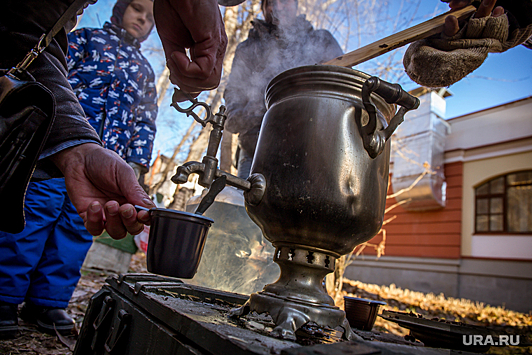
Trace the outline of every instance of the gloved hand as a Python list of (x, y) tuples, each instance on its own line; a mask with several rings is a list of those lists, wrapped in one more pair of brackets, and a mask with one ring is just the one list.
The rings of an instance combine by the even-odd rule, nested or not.
[(403, 59), (404, 66), (409, 77), (418, 84), (428, 87), (441, 87), (448, 86), (458, 81), (479, 67), (484, 62), (489, 52), (501, 52), (505, 50), (503, 45), (508, 37), (508, 19), (506, 15), (495, 17), (473, 18), (454, 36), (446, 38), (445, 34), (438, 38), (431, 38), (415, 42), (408, 48)]
[[(526, 41), (532, 34), (532, 26), (528, 23), (524, 23), (525, 27), (514, 28), (509, 34), (510, 24), (509, 15), (504, 13), (502, 8), (497, 8), (492, 12), (495, 1), (484, 0), (476, 14), (454, 35), (447, 36), (443, 33), (439, 38), (435, 37), (415, 42), (408, 48), (403, 59), (403, 63), (407, 73), (411, 79), (421, 85), (429, 87), (441, 87), (448, 86), (458, 81), (479, 67), (490, 52), (503, 52)], [(446, 28), (451, 21), (447, 21), (451, 16), (446, 19)], [(487, 11), (479, 16), (479, 13), (487, 9)]]

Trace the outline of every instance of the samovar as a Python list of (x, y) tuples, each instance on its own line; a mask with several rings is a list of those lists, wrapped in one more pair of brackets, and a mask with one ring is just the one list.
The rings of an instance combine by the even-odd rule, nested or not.
[[(398, 84), (391, 84), (356, 70), (335, 66), (316, 65), (295, 68), (281, 73), (269, 83), (265, 96), (268, 109), (264, 117), (250, 175), (247, 180), (240, 179), (217, 169), (216, 153), (225, 119), (223, 106), (217, 115), (203, 121), (191, 111), (199, 105), (208, 106), (193, 100), (191, 108), (183, 109), (174, 103), (175, 108), (192, 116), (204, 125), (210, 120), (213, 125), (208, 151), (202, 162), (189, 162), (179, 167), (172, 181), (183, 184), (191, 173), (198, 173), (200, 184), (207, 187), (218, 177), (225, 176), (227, 184), (245, 190), (246, 211), (276, 249), (274, 260), (281, 268), (281, 275), (276, 282), (266, 285), (261, 292), (253, 293), (246, 304), (232, 312), (233, 316), (240, 316), (252, 311), (269, 313), (276, 325), (273, 335), (294, 340), (296, 330), (310, 322), (331, 328), (344, 327), (344, 337), (349, 339), (353, 334), (345, 317), (345, 312), (336, 306), (323, 285), (324, 277), (334, 270), (336, 259), (377, 234), (382, 225), (388, 184), (390, 145), (387, 141), (408, 110), (417, 108), (419, 100), (405, 92)], [(396, 114), (396, 104), (400, 106)]]

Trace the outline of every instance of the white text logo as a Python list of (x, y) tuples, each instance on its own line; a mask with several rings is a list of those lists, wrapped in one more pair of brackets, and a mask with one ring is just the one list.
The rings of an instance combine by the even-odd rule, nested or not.
[(519, 335), (501, 335), (497, 337), (494, 337), (490, 335), (482, 336), (484, 335), (463, 335), (463, 345), (470, 346), (478, 346), (476, 345), (484, 346), (488, 345), (497, 346), (511, 346), (509, 345), (515, 346), (519, 345)]

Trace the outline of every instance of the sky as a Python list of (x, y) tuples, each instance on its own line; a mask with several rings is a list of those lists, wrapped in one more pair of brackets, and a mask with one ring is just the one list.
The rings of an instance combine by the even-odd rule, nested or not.
[[(482, 66), (466, 77), (448, 88), (452, 96), (446, 99), (446, 114), (445, 119), (453, 118), (532, 96), (532, 50), (519, 46), (502, 53), (490, 53)], [(157, 156), (157, 151), (169, 157), (172, 153), (173, 147), (177, 145), (192, 122), (192, 118), (188, 118), (169, 107), (171, 91), (168, 91), (167, 97), (159, 111), (157, 122), (158, 127), (153, 156)], [(99, 0), (96, 4), (88, 7), (85, 11), (77, 27), (101, 27), (105, 21), (109, 21), (114, 0)], [(164, 57), (161, 51), (154, 51), (153, 48), (160, 48), (160, 42), (155, 29), (142, 47), (143, 52), (150, 62), (157, 76), (164, 70)], [(416, 11), (416, 18), (412, 25), (425, 21), (436, 15), (447, 12), (447, 5), (437, 0), (423, 0), (420, 7)], [(349, 41), (347, 52), (357, 49), (354, 43), (365, 45), (391, 34), (386, 31), (384, 24), (382, 24), (383, 30), (378, 32), (380, 36), (366, 36), (360, 44), (358, 40)], [(405, 90), (411, 90), (419, 86), (405, 77), (400, 83)], [(364, 70), (383, 57), (368, 62), (356, 69)], [(402, 55), (401, 49), (397, 54)]]

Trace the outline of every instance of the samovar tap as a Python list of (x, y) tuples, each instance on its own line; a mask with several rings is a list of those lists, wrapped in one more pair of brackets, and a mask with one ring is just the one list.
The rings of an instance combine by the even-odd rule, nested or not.
[[(249, 204), (256, 205), (261, 201), (266, 187), (265, 178), (260, 174), (253, 174), (246, 180), (238, 177), (219, 169), (218, 166), (217, 152), (223, 135), (224, 124), (227, 117), (225, 114), (226, 109), (225, 106), (221, 105), (218, 113), (213, 115), (211, 106), (204, 102), (199, 102), (197, 99), (189, 97), (191, 104), (188, 108), (181, 108), (177, 102), (173, 102), (171, 106), (181, 113), (185, 113), (206, 128), (207, 123), (211, 123), (213, 127), (210, 133), (206, 155), (202, 158), (202, 162), (188, 162), (178, 167), (176, 173), (170, 180), (177, 184), (182, 184), (187, 182), (190, 175), (195, 173), (199, 175), (198, 183), (203, 187), (210, 188), (214, 180), (222, 176), (226, 177), (226, 184), (235, 187), (244, 191), (244, 195), (246, 200)], [(202, 106), (205, 110), (205, 119), (201, 119), (193, 110), (198, 106)]]

